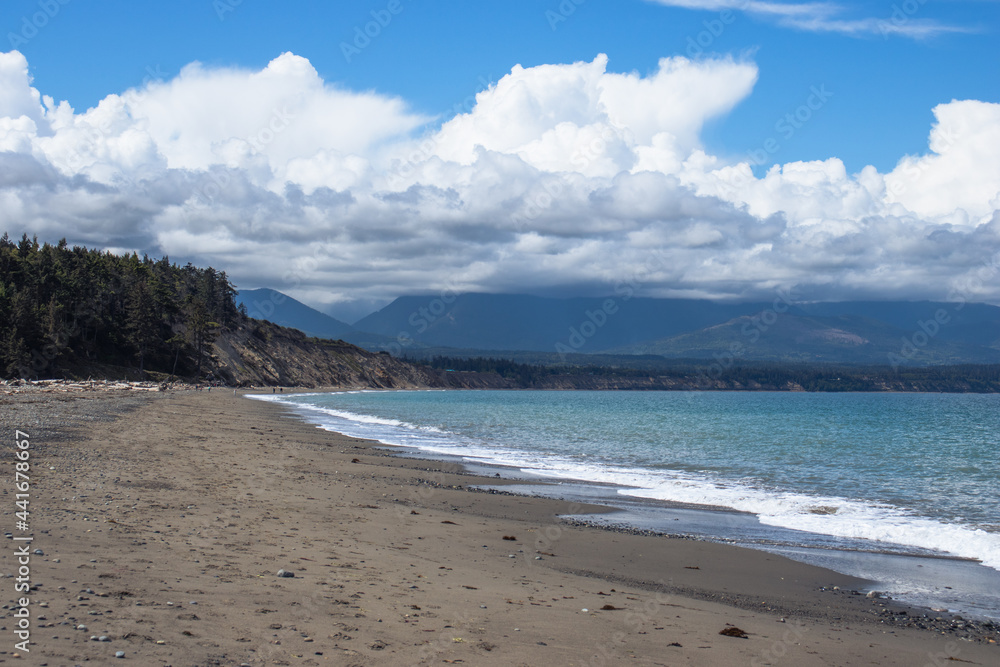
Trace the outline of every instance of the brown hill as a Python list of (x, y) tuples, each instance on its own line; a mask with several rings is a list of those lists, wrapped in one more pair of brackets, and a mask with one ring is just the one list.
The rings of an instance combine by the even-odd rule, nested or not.
[(298, 330), (285, 328), (264, 321), (250, 320), (247, 324), (223, 331), (213, 343), (204, 362), (204, 369), (213, 376), (229, 385), (288, 386), (312, 387), (417, 388), (450, 386), (440, 371), (402, 361), (384, 353), (373, 353), (340, 340), (334, 341), (310, 338)]

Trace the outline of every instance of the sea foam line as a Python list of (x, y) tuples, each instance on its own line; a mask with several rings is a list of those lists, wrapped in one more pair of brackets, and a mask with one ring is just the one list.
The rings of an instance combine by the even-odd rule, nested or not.
[(434, 427), (291, 401), (287, 397), (253, 396), (258, 399), (281, 403), (297, 409), (303, 416), (332, 431), (349, 431), (349, 435), (376, 439), (387, 444), (418, 448), (431, 453), (458, 455), (470, 460), (519, 468), (522, 472), (558, 479), (588, 481), (619, 486), (621, 495), (690, 504), (724, 507), (757, 515), (762, 524), (825, 535), (934, 550), (960, 557), (980, 560), (984, 565), (1000, 571), (1000, 535), (960, 524), (951, 524), (914, 514), (894, 506), (838, 497), (826, 497), (752, 487), (741, 483), (696, 476), (691, 473), (582, 463), (557, 456), (484, 445)]

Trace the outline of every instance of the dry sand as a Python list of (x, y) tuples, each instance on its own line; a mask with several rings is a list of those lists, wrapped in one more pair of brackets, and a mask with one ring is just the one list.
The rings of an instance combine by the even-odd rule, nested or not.
[[(31, 434), (31, 533), (15, 531), (13, 457), (3, 457), (4, 531), (35, 536), (31, 561), (30, 654), (15, 651), (15, 577), (5, 579), (0, 662), (39, 665), (463, 665), (889, 665), (1000, 664), (996, 627), (959, 629), (951, 619), (919, 621), (939, 629), (902, 628), (899, 611), (918, 618), (924, 612), (848, 593), (863, 582), (762, 552), (690, 540), (633, 535), (565, 524), (557, 514), (588, 509), (558, 501), (468, 491), (469, 484), (497, 482), (466, 475), (456, 465), (390, 455), (372, 444), (314, 428), (284, 414), (281, 407), (220, 392), (185, 391), (134, 397), (22, 395), (0, 399), (6, 448), (12, 452), (15, 427)], [(8, 539), (0, 564), (6, 574), (17, 572), (16, 546)], [(735, 626), (746, 638), (719, 634)], [(290, 579), (276, 576), (279, 568), (294, 573)]]

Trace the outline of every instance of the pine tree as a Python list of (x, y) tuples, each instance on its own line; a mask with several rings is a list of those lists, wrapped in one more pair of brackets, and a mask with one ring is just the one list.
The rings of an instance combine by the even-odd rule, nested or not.
[(188, 319), (188, 331), (195, 349), (196, 359), (196, 375), (200, 376), (205, 347), (213, 342), (217, 335), (216, 330), (219, 324), (209, 319), (209, 311), (204, 301), (200, 297), (196, 297), (191, 300)]
[(148, 351), (159, 339), (159, 318), (155, 310), (149, 287), (144, 280), (138, 280), (131, 288), (126, 300), (126, 308), (128, 316), (128, 331), (130, 341), (135, 348), (139, 359), (139, 374), (144, 372), (146, 356)]

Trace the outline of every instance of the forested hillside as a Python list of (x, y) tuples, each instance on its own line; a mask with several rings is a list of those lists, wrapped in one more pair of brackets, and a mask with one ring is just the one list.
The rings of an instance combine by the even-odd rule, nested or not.
[(236, 291), (224, 272), (132, 255), (121, 256), (80, 247), (42, 244), (25, 236), (16, 244), (5, 235), (0, 240), (0, 374), (6, 378), (120, 378), (216, 380), (230, 384), (305, 386), (589, 389), (879, 391), (958, 391), (995, 392), (1000, 390), (1000, 365), (919, 368), (770, 364), (733, 364), (725, 367), (710, 360), (679, 361), (653, 357), (596, 357), (576, 354), (571, 362), (558, 362), (559, 355), (543, 355), (527, 364), (500, 358), (433, 357), (428, 366), (361, 349), (346, 342), (309, 338), (303, 332), (252, 318), (236, 302)]
[(310, 339), (300, 332), (248, 317), (235, 301), (236, 291), (224, 272), (132, 255), (120, 255), (65, 244), (40, 244), (24, 235), (17, 244), (4, 235), (0, 242), (0, 375), (6, 378), (104, 377), (214, 379), (230, 384), (388, 387), (441, 386), (441, 374), (381, 354), (371, 353), (344, 342)]
[(64, 239), (56, 245), (41, 244), (25, 235), (16, 244), (5, 234), (0, 240), (0, 312), (5, 314), (0, 323), (0, 368), (6, 377), (44, 376), (92, 365), (124, 366), (187, 375), (200, 373), (206, 347), (220, 330), (237, 324), (241, 316), (234, 303), (235, 290), (223, 271), (171, 264), (167, 257), (157, 260), (132, 254), (122, 256), (81, 247), (68, 247)]

